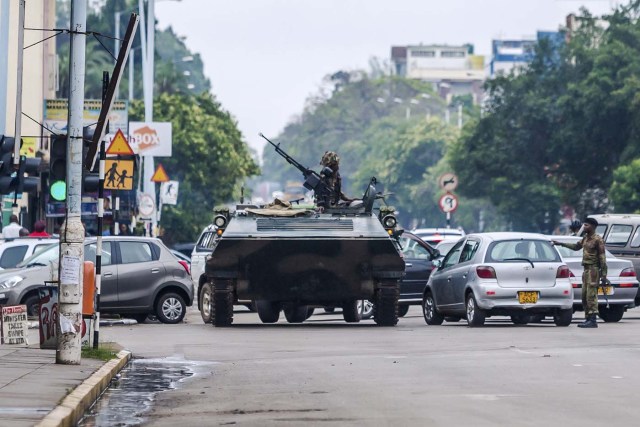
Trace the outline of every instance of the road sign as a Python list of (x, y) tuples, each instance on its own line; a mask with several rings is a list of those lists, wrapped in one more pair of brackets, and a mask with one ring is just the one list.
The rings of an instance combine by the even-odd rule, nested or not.
[(155, 202), (152, 196), (146, 193), (141, 193), (139, 196), (138, 205), (138, 209), (141, 217), (146, 218), (151, 218), (155, 211)]
[(457, 209), (458, 205), (458, 199), (454, 194), (450, 193), (445, 193), (447, 194), (442, 195), (439, 201), (439, 206), (443, 213), (452, 213)]
[(122, 131), (119, 128), (106, 151), (106, 155), (135, 155), (133, 150), (127, 141)]
[(105, 168), (104, 189), (115, 190), (133, 190), (133, 184), (134, 164), (133, 160), (117, 160), (105, 159)]
[(168, 205), (176, 205), (177, 201), (179, 185), (179, 181), (170, 181), (161, 183), (160, 194), (161, 203)]
[(156, 183), (161, 182), (159, 183), (171, 181), (170, 180), (165, 170), (161, 164), (159, 164), (151, 179), (151, 181)]
[(445, 191), (450, 192), (456, 189), (458, 184), (458, 179), (456, 175), (452, 173), (448, 172), (449, 173), (445, 173), (439, 177), (438, 182), (439, 186)]

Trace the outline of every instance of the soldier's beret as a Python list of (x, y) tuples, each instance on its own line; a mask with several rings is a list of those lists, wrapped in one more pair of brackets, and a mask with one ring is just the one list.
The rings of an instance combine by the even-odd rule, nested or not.
[(589, 217), (582, 222), (592, 225), (593, 227), (597, 227), (598, 225), (598, 223), (596, 219)]

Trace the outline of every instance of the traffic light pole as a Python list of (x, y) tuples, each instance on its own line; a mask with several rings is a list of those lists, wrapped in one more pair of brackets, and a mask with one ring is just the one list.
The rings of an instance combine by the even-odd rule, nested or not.
[[(14, 167), (17, 171), (19, 165), (20, 159), (22, 104), (23, 71), (24, 41), (25, 4), (25, 0), (20, 0), (19, 5), (18, 34), (18, 47), (16, 91), (16, 106), (15, 129), (15, 137), (16, 143), (14, 147), (14, 152), (13, 161)], [(15, 198), (14, 199), (14, 207), (17, 206)], [(17, 198), (17, 192), (15, 197)]]
[(67, 174), (67, 189), (66, 216), (60, 232), (60, 259), (58, 272), (59, 284), (59, 309), (57, 338), (56, 364), (80, 364), (81, 356), (82, 304), (84, 252), (84, 227), (81, 221), (81, 198), (83, 155), (83, 116), (85, 69), (87, 0), (71, 0), (70, 54), (69, 81), (70, 85), (68, 127)]

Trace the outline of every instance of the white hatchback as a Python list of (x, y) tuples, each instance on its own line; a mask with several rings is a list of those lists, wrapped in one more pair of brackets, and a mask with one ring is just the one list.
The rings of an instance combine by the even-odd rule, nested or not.
[(55, 238), (28, 237), (7, 240), (0, 244), (0, 269), (6, 269), (13, 268), (25, 259), (53, 243), (58, 243), (59, 239)]

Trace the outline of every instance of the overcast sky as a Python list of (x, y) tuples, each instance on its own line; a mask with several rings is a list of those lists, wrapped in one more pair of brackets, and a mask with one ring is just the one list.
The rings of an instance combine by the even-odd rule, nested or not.
[(556, 30), (564, 24), (566, 15), (584, 6), (597, 15), (610, 11), (616, 1), (605, 0), (312, 0), (184, 0), (180, 2), (156, 0), (156, 16), (161, 28), (172, 26), (177, 35), (186, 36), (187, 47), (202, 56), (205, 72), (211, 81), (213, 92), (223, 106), (235, 116), (247, 142), (261, 151), (262, 141), (257, 132), (276, 137), (293, 117), (301, 113), (306, 98), (317, 91), (324, 76), (338, 70), (367, 69), (370, 56), (389, 59), (391, 45), (423, 44), (452, 44), (473, 43), (478, 54), (489, 55), (492, 38), (533, 38), (538, 30)]

